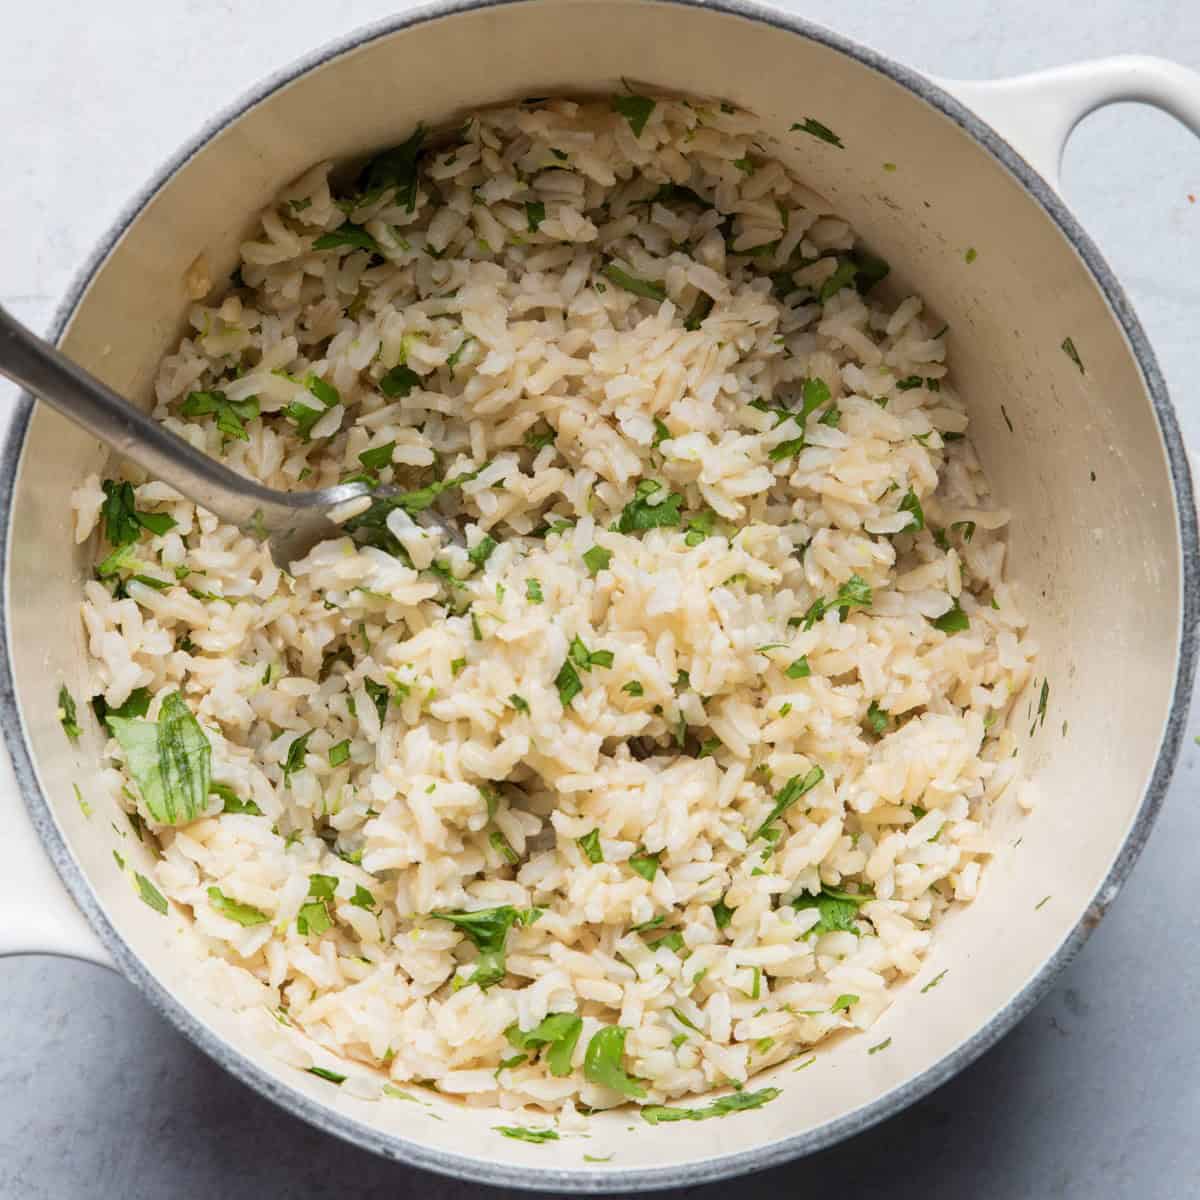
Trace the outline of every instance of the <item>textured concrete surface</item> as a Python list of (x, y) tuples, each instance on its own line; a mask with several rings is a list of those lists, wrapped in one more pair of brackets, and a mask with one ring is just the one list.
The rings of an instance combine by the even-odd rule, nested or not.
[[(921, 1104), (852, 1142), (765, 1176), (688, 1192), (713, 1200), (796, 1188), (814, 1196), (1023, 1200), (1129, 1197), (1162, 1200), (1200, 1196), (1196, 1133), (1200, 1113), (1200, 1028), (1195, 1021), (1200, 923), (1194, 899), (1200, 815), (1194, 802), (1200, 753), (1190, 737), (1157, 831), (1114, 911), (1045, 1001), (996, 1049)], [(494, 1192), (395, 1167), (341, 1144), (284, 1115), (232, 1080), (167, 1027), (126, 983), (102, 969), (48, 959), (0, 960), (0, 1197), (27, 1200), (101, 1196), (134, 1200), (217, 1195), (227, 1200), (274, 1197), (381, 1197), (419, 1193), (442, 1200)], [(395, 10), (383, 0), (203, 0), (127, 0), (102, 7), (43, 0), (9, 8), (0, 53), (0, 145), (5, 181), (0, 193), (0, 301), (38, 328), (44, 325), (74, 272), (134, 189), (181, 141), (252, 82), (327, 39)], [(1200, 191), (1200, 145), (1162, 113), (1132, 107), (1108, 110), (1085, 121), (1067, 151), (1064, 190), (1128, 287), (1157, 349), (1191, 443), (1200, 446), (1200, 402), (1191, 373), (1200, 292)], [(788, 6), (935, 74), (984, 78), (1112, 52), (1157, 53), (1200, 69), (1200, 16), (1192, 0), (1094, 0), (1086, 6), (978, 0), (808, 0)], [(0, 388), (0, 422), (13, 397)]]

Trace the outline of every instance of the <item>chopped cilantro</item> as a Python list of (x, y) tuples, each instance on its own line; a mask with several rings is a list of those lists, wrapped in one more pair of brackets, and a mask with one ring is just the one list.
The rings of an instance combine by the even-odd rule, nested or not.
[(614, 96), (612, 108), (626, 119), (635, 138), (639, 138), (657, 103), (652, 98), (636, 95)]
[(622, 686), (621, 691), (635, 697), (640, 697), (644, 696), (644, 686), (639, 680), (631, 680)]
[(865, 725), (877, 737), (882, 735), (887, 729), (889, 722), (889, 714), (878, 706), (877, 701), (871, 700), (865, 720)]
[(859, 906), (874, 898), (868, 894), (858, 895), (835, 890), (823, 885), (820, 892), (816, 894), (801, 893), (790, 901), (792, 907), (798, 911), (814, 908), (818, 911), (819, 921), (807, 932), (817, 935), (832, 932), (853, 932)]
[(390, 466), (395, 446), (394, 440), (383, 445), (361, 452), (358, 456), (360, 463), (369, 470), (380, 470)]
[(804, 776), (796, 775), (788, 779), (784, 786), (777, 794), (772, 808), (766, 819), (758, 828), (750, 839), (751, 842), (765, 836), (766, 832), (779, 817), (799, 799), (818, 785), (824, 777), (824, 770), (815, 764)]
[(73, 742), (77, 741), (82, 734), (82, 730), (78, 723), (76, 705), (65, 684), (60, 686), (58, 694), (58, 715), (60, 723), (69, 740)]
[(784, 673), (788, 678), (797, 679), (808, 677), (811, 675), (811, 669), (806, 656), (802, 656), (787, 667)]
[(725, 1117), (734, 1112), (743, 1112), (749, 1109), (760, 1109), (781, 1094), (779, 1087), (765, 1087), (759, 1092), (734, 1092), (727, 1096), (722, 1096), (699, 1109), (684, 1109), (665, 1104), (646, 1104), (641, 1110), (642, 1120), (652, 1124), (661, 1124), (668, 1121), (707, 1121), (711, 1117)]
[(168, 908), (167, 900), (157, 888), (143, 875), (135, 872), (135, 879), (139, 896), (146, 904), (161, 915), (166, 915)]
[(379, 381), (379, 389), (390, 398), (406, 398), (414, 387), (420, 386), (422, 382), (421, 377), (414, 371), (403, 363), (392, 368), (383, 375)]
[(527, 222), (528, 232), (535, 234), (546, 217), (545, 203), (538, 201), (527, 201), (524, 206)]
[(525, 1051), (535, 1051), (543, 1047), (548, 1047), (545, 1060), (551, 1074), (560, 1078), (569, 1075), (571, 1070), (571, 1060), (583, 1026), (582, 1018), (572, 1013), (550, 1013), (537, 1025), (528, 1031), (522, 1031), (517, 1023), (510, 1025), (505, 1031), (506, 1038), (513, 1047)]
[(106, 719), (109, 729), (122, 747), (126, 768), (137, 784), (143, 801), (151, 816), (161, 824), (182, 825), (196, 819), (207, 806), (211, 773), (211, 747), (207, 737), (179, 693), (175, 691), (164, 699), (157, 722), (119, 717), (110, 712)]
[(626, 534), (662, 527), (678, 527), (682, 520), (679, 510), (683, 497), (676, 493), (670, 492), (659, 503), (651, 503), (650, 498), (663, 490), (663, 485), (655, 480), (643, 479), (636, 486), (634, 499), (622, 510), (617, 526), (619, 532)]
[(550, 1141), (559, 1140), (559, 1135), (554, 1129), (532, 1129), (520, 1126), (497, 1126), (493, 1128), (507, 1138), (538, 1144)]
[(381, 253), (379, 244), (364, 228), (347, 221), (335, 230), (321, 235), (315, 239), (312, 246), (314, 250), (320, 251), (344, 247), (367, 250), (372, 253)]
[(642, 297), (660, 302), (666, 300), (666, 290), (662, 284), (641, 279), (627, 272), (612, 261), (603, 266), (602, 272), (610, 281), (625, 290)]
[(527, 714), (530, 712), (530, 707), (527, 701), (518, 694), (514, 693), (509, 696), (509, 701), (517, 711)]
[(595, 829), (576, 840), (585, 857), (593, 864), (598, 864), (604, 861), (603, 852), (600, 842), (599, 829)]
[(268, 923), (271, 918), (257, 908), (239, 902), (227, 897), (218, 887), (210, 886), (207, 891), (211, 906), (225, 917), (244, 927), (250, 927)]
[(949, 635), (969, 629), (969, 619), (956, 600), (949, 610), (932, 621), (933, 627)]
[(260, 416), (260, 410), (257, 398), (253, 396), (241, 401), (230, 401), (222, 390), (190, 391), (181, 407), (180, 414), (186, 418), (214, 415), (217, 429), (225, 436), (248, 442), (249, 436), (244, 423)]
[(591, 576), (595, 576), (602, 570), (607, 569), (612, 557), (612, 552), (598, 546), (593, 546), (582, 554), (582, 558)]
[(611, 1089), (631, 1099), (644, 1099), (647, 1090), (635, 1079), (628, 1075), (622, 1064), (627, 1029), (621, 1026), (610, 1026), (598, 1030), (591, 1038), (585, 1052), (584, 1075), (588, 1082)]
[(659, 868), (659, 854), (651, 854), (643, 850), (638, 854), (633, 855), (628, 861), (631, 869), (648, 882), (653, 882)]
[(915, 532), (925, 529), (925, 518), (922, 505), (911, 486), (898, 507), (898, 511), (909, 513), (910, 521), (905, 530)]
[(811, 117), (807, 117), (803, 122), (793, 123), (789, 131), (803, 131), (838, 148), (844, 148), (843, 142), (834, 132), (822, 123)]
[(528, 578), (526, 581), (526, 595), (528, 600), (533, 603), (540, 604), (544, 602), (544, 596), (540, 581), (535, 578)]

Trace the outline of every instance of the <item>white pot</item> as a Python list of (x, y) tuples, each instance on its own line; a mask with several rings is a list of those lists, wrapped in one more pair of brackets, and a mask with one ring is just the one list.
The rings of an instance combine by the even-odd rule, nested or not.
[[(1200, 77), (1159, 60), (1118, 58), (991, 84), (936, 83), (879, 55), (783, 14), (730, 0), (704, 5), (656, 0), (524, 0), (512, 3), (443, 4), (395, 19), (323, 51), (261, 86), (188, 145), (123, 216), (73, 287), (53, 330), (65, 351), (124, 394), (148, 401), (154, 367), (182, 330), (185, 270), (202, 250), (217, 278), (234, 267), (238, 243), (279, 186), (316, 160), (370, 151), (401, 140), (419, 120), (435, 124), (494, 100), (561, 91), (612, 93), (622, 77), (681, 93), (718, 94), (758, 114), (797, 172), (818, 188), (892, 266), (894, 279), (951, 320), (950, 347), (958, 386), (970, 401), (973, 437), (1000, 501), (1014, 510), (1010, 575), (1022, 586), (1050, 686), (1048, 718), (1024, 742), (1042, 803), (1021, 821), (1008, 807), (994, 814), (1003, 835), (977, 901), (945, 923), (930, 961), (869, 1036), (840, 1039), (799, 1074), (788, 1064), (762, 1077), (784, 1095), (759, 1111), (701, 1124), (646, 1125), (619, 1111), (591, 1118), (591, 1138), (532, 1145), (501, 1138), (495, 1111), (362, 1100), (268, 1056), (236, 1030), (225, 1012), (180, 986), (179, 913), (160, 916), (140, 901), (112, 860), (114, 811), (80, 812), (71, 786), (96, 768), (102, 744), (93, 722), (77, 749), (66, 745), (55, 708), (61, 681), (78, 697), (91, 694), (78, 604), (92, 549), (74, 547), (67, 494), (78, 478), (102, 466), (104, 450), (52, 412), (25, 400), (3, 456), (0, 497), (6, 571), (0, 710), (17, 777), (0, 783), (8, 855), (0, 887), (0, 950), (61, 952), (116, 964), (182, 1031), (233, 1073), (310, 1122), (384, 1155), (476, 1180), (566, 1192), (682, 1186), (767, 1166), (824, 1146), (902, 1108), (970, 1062), (1026, 1012), (1104, 914), (1146, 838), (1174, 763), (1194, 669), (1198, 566), (1196, 524), (1187, 462), (1155, 359), (1117, 281), (1054, 190), (1058, 159), (1070, 128), (1096, 105), (1140, 99), (1169, 109), (1200, 133)], [(809, 116), (838, 131), (844, 150), (788, 130)], [(118, 847), (136, 870), (149, 868), (143, 848), (130, 837)], [(1070, 337), (1083, 369), (1061, 347)], [(866, 1052), (890, 1036), (887, 1053)]]

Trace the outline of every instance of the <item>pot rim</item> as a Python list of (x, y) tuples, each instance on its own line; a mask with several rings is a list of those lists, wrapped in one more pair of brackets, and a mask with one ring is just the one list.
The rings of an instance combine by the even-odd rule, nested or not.
[[(880, 53), (803, 19), (749, 0), (647, 0), (656, 3), (717, 11), (817, 42), (896, 82), (951, 119), (1006, 168), (1078, 252), (1129, 342), (1149, 394), (1165, 448), (1175, 497), (1182, 571), (1180, 636), (1172, 700), (1150, 780), (1126, 839), (1084, 913), (1030, 980), (972, 1036), (917, 1076), (858, 1109), (802, 1133), (749, 1150), (669, 1167), (572, 1171), (502, 1164), (439, 1150), (377, 1128), (326, 1107), (270, 1075), (192, 1014), (176, 996), (161, 985), (112, 925), (61, 834), (37, 778), (15, 694), (7, 615), (9, 528), (17, 478), (34, 403), (23, 391), (0, 453), (0, 721), (31, 821), (70, 895), (92, 925), (122, 971), (157, 1011), (223, 1068), (292, 1115), (382, 1157), (468, 1181), (539, 1191), (597, 1193), (693, 1186), (775, 1166), (835, 1144), (908, 1107), (972, 1063), (1033, 1008), (1104, 917), (1144, 847), (1163, 802), (1179, 752), (1195, 672), (1200, 611), (1200, 556), (1191, 473), (1175, 414), (1153, 351), (1123, 288), (1097, 248), (1049, 183), (1005, 140), (970, 109), (924, 75)], [(220, 112), (156, 172), (120, 214), (74, 279), (54, 315), (48, 335), (57, 344), (90, 284), (116, 244), (173, 175), (231, 123), (294, 80), (359, 47), (405, 29), (458, 13), (528, 2), (524, 0), (435, 0), (407, 12), (372, 23), (330, 42), (265, 78)]]

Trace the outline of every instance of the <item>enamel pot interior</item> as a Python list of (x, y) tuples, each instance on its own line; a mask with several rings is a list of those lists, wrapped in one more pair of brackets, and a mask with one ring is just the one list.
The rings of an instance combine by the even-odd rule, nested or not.
[[(1020, 584), (1050, 685), (1047, 715), (1030, 734), (1038, 697), (1022, 698), (1017, 728), (1041, 803), (1022, 819), (1011, 800), (993, 814), (998, 846), (977, 901), (945, 923), (926, 967), (872, 1032), (832, 1043), (800, 1074), (789, 1063), (762, 1078), (784, 1095), (751, 1116), (651, 1127), (625, 1112), (594, 1117), (590, 1136), (532, 1146), (498, 1136), (496, 1111), (361, 1100), (256, 1050), (234, 1019), (191, 985), (181, 915), (160, 916), (142, 903), (112, 859), (114, 845), (140, 871), (150, 862), (115, 810), (82, 815), (71, 789), (98, 769), (101, 748), (94, 724), (77, 749), (67, 749), (55, 712), (60, 681), (78, 697), (91, 695), (78, 602), (95, 546), (74, 546), (68, 491), (107, 458), (102, 448), (46, 408), (35, 411), (26, 431), (9, 513), (7, 642), (21, 727), (9, 730), (19, 767), (34, 768), (29, 800), (68, 861), (67, 880), (129, 973), (170, 1017), (235, 1073), (310, 1120), (383, 1153), (455, 1174), (552, 1190), (679, 1185), (764, 1165), (824, 1144), (900, 1107), (963, 1065), (1007, 1028), (1103, 911), (1145, 834), (1174, 753), (1170, 716), (1177, 684), (1191, 669), (1183, 638), (1185, 562), (1194, 554), (1191, 517), (1181, 522), (1176, 498), (1191, 499), (1172, 419), (1136, 325), (1091, 246), (1013, 154), (917, 77), (815, 31), (782, 26), (763, 14), (633, 0), (581, 0), (556, 4), (521, 2), (404, 19), (302, 69), (218, 126), (152, 192), (89, 277), (64, 329), (64, 349), (119, 391), (149, 406), (155, 365), (181, 333), (188, 304), (183, 275), (201, 251), (218, 279), (233, 269), (239, 242), (277, 189), (316, 160), (364, 153), (404, 139), (418, 121), (443, 126), (476, 105), (559, 91), (612, 94), (624, 80), (671, 91), (722, 96), (757, 113), (784, 161), (831, 201), (893, 269), (888, 285), (898, 298), (915, 289), (948, 325), (953, 374), (971, 409), (971, 432), (999, 500), (1014, 511), (1009, 575)], [(844, 150), (788, 127), (810, 116), (837, 131)], [(1083, 370), (1060, 346), (1070, 336)], [(945, 969), (937, 989), (919, 989)], [(886, 1053), (866, 1052), (890, 1036)]]

